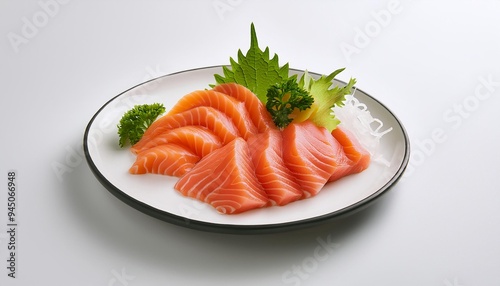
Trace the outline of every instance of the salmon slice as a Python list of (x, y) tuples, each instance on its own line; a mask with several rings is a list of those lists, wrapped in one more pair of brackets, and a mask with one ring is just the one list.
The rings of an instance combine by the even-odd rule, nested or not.
[(203, 201), (213, 206), (219, 213), (228, 214), (235, 214), (254, 209), (263, 207), (268, 205), (268, 198), (257, 178), (255, 174), (254, 169), (247, 142), (241, 138), (237, 138), (230, 143), (214, 151), (200, 160), (193, 169), (181, 177), (174, 187), (177, 190), (183, 195)]
[(341, 145), (345, 154), (349, 160), (348, 161), (346, 166), (343, 171), (334, 172), (328, 181), (334, 181), (340, 179), (341, 177), (356, 173), (359, 173), (368, 168), (370, 163), (371, 157), (370, 153), (363, 147), (352, 133), (345, 129), (340, 126), (336, 126), (338, 127), (332, 131), (332, 135)]
[(130, 174), (142, 174), (149, 173), (174, 176), (180, 176), (191, 170), (200, 159), (200, 157), (194, 154), (185, 148), (181, 146), (173, 144), (164, 144), (149, 149), (138, 154), (135, 162), (129, 170)]
[(211, 107), (201, 106), (183, 112), (171, 115), (165, 115), (154, 122), (145, 132), (140, 141), (133, 145), (131, 149), (135, 154), (145, 150), (144, 146), (154, 138), (173, 129), (185, 126), (202, 126), (207, 128), (220, 137), (224, 145), (241, 136), (240, 135), (230, 118), (220, 111)]
[(244, 103), (239, 101), (238, 100), (223, 93), (212, 90), (199, 90), (188, 94), (182, 97), (168, 113), (168, 115), (172, 115), (178, 113), (200, 106), (207, 106), (212, 107), (222, 112), (231, 118), (243, 138), (246, 139), (252, 134), (256, 134), (258, 132), (256, 127), (253, 123)]
[(242, 85), (234, 83), (224, 83), (216, 86), (212, 89), (215, 91), (221, 92), (230, 96), (244, 103), (252, 120), (254, 124), (257, 128), (259, 132), (263, 132), (271, 128), (276, 128), (274, 123), (270, 115), (265, 106), (256, 95), (247, 88)]
[(297, 183), (290, 170), (286, 167), (283, 159), (282, 136), (279, 130), (270, 129), (269, 131), (252, 136), (247, 140), (249, 147), (257, 178), (262, 185), (272, 205), (277, 205), (282, 206), (302, 198), (303, 193), (299, 184)]
[(207, 155), (211, 152), (223, 146), (220, 138), (207, 128), (200, 126), (192, 126), (188, 125), (170, 130), (154, 138), (146, 143), (143, 148), (146, 150), (153, 147), (169, 143), (177, 144), (186, 148), (201, 158)]
[(343, 168), (348, 160), (343, 151), (342, 147), (325, 128), (317, 126), (309, 120), (299, 123), (292, 123), (282, 130), (283, 141), (283, 156), (285, 164), (302, 188), (303, 192), (303, 198), (307, 198), (316, 195), (328, 181), (332, 174), (338, 167)]

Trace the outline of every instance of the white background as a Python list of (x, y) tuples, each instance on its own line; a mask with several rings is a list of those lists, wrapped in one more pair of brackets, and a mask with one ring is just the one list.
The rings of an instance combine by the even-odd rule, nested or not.
[[(11, 1), (1, 0), (0, 5), (0, 123), (0, 175), (4, 184), (0, 189), (0, 285), (380, 285), (434, 285), (447, 286), (500, 285), (500, 183), (499, 176), (500, 114), (500, 1), (269, 1), (231, 0), (187, 1)], [(387, 105), (405, 125), (411, 140), (413, 154), (404, 179), (369, 209), (322, 226), (280, 234), (244, 236), (207, 233), (174, 226), (147, 216), (126, 205), (107, 192), (93, 176), (82, 155), (83, 131), (94, 113), (109, 99), (136, 84), (161, 75), (198, 67), (226, 64), (239, 48), (246, 51), (249, 44), (250, 22), (255, 22), (260, 44), (279, 54), (281, 63), (289, 62), (292, 67), (326, 74), (340, 67), (347, 67), (339, 79), (357, 78), (359, 87)], [(18, 171), (18, 255), (16, 279), (7, 278), (7, 170)], [(330, 243), (331, 252), (322, 251), (320, 241)]]

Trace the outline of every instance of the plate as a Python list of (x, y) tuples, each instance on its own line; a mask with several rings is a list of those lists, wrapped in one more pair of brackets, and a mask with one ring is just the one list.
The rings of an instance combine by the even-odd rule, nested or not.
[[(402, 175), (409, 161), (409, 140), (403, 125), (389, 109), (377, 100), (358, 88), (355, 95), (358, 100), (366, 105), (372, 116), (384, 122), (384, 127), (392, 127), (392, 131), (383, 136), (380, 142), (380, 152), (390, 165), (386, 165), (372, 162), (367, 170), (361, 173), (345, 177), (335, 182), (327, 184), (317, 196), (280, 207), (276, 206), (254, 210), (235, 215), (223, 215), (218, 213), (209, 205), (181, 195), (173, 187), (178, 178), (152, 174), (136, 176), (128, 173), (129, 168), (136, 158), (127, 148), (119, 148), (118, 143), (117, 126), (123, 114), (137, 104), (162, 102), (168, 111), (182, 96), (195, 90), (210, 88), (209, 84), (214, 83), (213, 74), (222, 74), (222, 66), (214, 66), (179, 72), (156, 78), (133, 87), (114, 97), (102, 106), (91, 119), (85, 130), (83, 143), (86, 159), (91, 170), (104, 187), (119, 199), (134, 208), (153, 217), (181, 226), (205, 231), (240, 234), (277, 232), (307, 227), (319, 224), (363, 208), (378, 199), (392, 187)], [(291, 70), (291, 73), (301, 74), (301, 70)], [(337, 81), (341, 86), (346, 83)], [(310, 72), (314, 77), (319, 75)]]

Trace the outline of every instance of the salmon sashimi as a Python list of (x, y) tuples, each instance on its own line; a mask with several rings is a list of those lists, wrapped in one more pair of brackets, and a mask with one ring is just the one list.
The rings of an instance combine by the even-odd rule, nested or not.
[(242, 137), (246, 140), (251, 134), (255, 134), (258, 132), (256, 127), (252, 121), (244, 103), (239, 101), (238, 100), (223, 93), (212, 90), (200, 90), (188, 94), (181, 98), (169, 112), (167, 115), (171, 115), (185, 111), (200, 106), (207, 106), (212, 107), (220, 111), (230, 117), (239, 131)]
[(230, 143), (214, 151), (200, 160), (192, 170), (183, 175), (173, 187), (185, 196), (191, 197), (205, 202), (213, 206), (219, 213), (228, 214), (235, 214), (250, 210), (267, 206), (269, 203), (267, 195), (255, 174), (254, 167), (247, 142), (241, 138), (237, 138)]
[(309, 120), (299, 123), (292, 123), (282, 130), (283, 141), (283, 156), (285, 164), (290, 170), (303, 190), (303, 198), (307, 198), (316, 195), (328, 181), (331, 176), (338, 166), (342, 168), (348, 160), (342, 149), (342, 147), (325, 128), (317, 126)]
[(283, 160), (282, 137), (280, 130), (270, 129), (269, 131), (252, 136), (247, 140), (250, 150), (251, 157), (255, 167), (255, 172), (258, 179), (267, 194), (272, 205), (277, 205), (282, 206), (294, 201), (301, 199), (303, 195), (300, 185), (296, 181), (291, 172), (285, 165)]
[(194, 154), (185, 148), (174, 144), (164, 144), (149, 149), (138, 154), (135, 162), (129, 170), (129, 173), (134, 174), (142, 174), (149, 173), (174, 176), (180, 176), (191, 170), (200, 159), (200, 157)]
[(225, 83), (214, 86), (212, 90), (200, 90), (184, 95), (167, 114), (154, 121), (144, 133), (141, 139), (130, 148), (137, 156), (135, 161), (128, 171), (132, 174), (152, 173), (180, 177), (173, 188), (184, 196), (199, 200), (211, 205), (217, 212), (224, 214), (236, 214), (272, 205), (281, 206), (317, 195), (328, 182), (332, 182), (348, 175), (361, 172), (370, 166), (370, 154), (359, 142), (356, 137), (340, 125), (331, 132), (314, 124), (310, 119), (299, 118), (283, 129), (277, 129), (264, 103), (252, 92), (242, 85), (234, 83)]
[(214, 87), (213, 90), (226, 94), (244, 103), (252, 120), (254, 124), (257, 128), (259, 132), (263, 132), (271, 128), (276, 128), (271, 116), (267, 110), (265, 106), (255, 94), (247, 88), (242, 85), (234, 83), (227, 83), (223, 84), (220, 84)]
[(341, 145), (344, 152), (346, 156), (349, 160), (348, 165), (343, 172), (334, 172), (328, 181), (334, 181), (344, 176), (352, 174), (361, 172), (367, 168), (370, 164), (371, 156), (369, 152), (363, 147), (352, 133), (345, 129), (340, 126), (336, 126), (338, 127), (332, 131), (332, 135)]
[(201, 106), (183, 112), (171, 115), (165, 115), (160, 118), (151, 124), (149, 128), (145, 131), (143, 136), (140, 141), (133, 145), (131, 149), (133, 153), (138, 153), (144, 150), (144, 146), (152, 139), (175, 128), (192, 125), (205, 127), (212, 131), (219, 136), (224, 144), (225, 144), (240, 136), (239, 132), (229, 117), (220, 111), (211, 107)]
[(193, 153), (201, 158), (207, 155), (213, 151), (223, 146), (221, 139), (215, 134), (207, 128), (200, 126), (193, 126), (189, 125), (170, 130), (156, 137), (145, 144), (143, 148), (144, 150), (160, 145), (171, 143), (185, 147)]

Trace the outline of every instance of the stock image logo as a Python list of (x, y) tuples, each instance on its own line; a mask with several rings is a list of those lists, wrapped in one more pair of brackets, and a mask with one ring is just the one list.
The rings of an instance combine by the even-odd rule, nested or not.
[(328, 235), (326, 240), (320, 237), (316, 237), (317, 245), (313, 251), (312, 255), (308, 256), (303, 259), (301, 263), (292, 265), (289, 270), (285, 271), (282, 275), (282, 283), (289, 284), (297, 286), (301, 284), (303, 280), (307, 280), (320, 266), (320, 263), (325, 261), (329, 259), (340, 246), (340, 244), (331, 241), (331, 235)]
[(403, 8), (398, 0), (393, 0), (388, 3), (386, 9), (371, 12), (372, 20), (366, 23), (363, 28), (355, 27), (354, 30), (355, 34), (351, 43), (342, 42), (339, 47), (348, 63), (351, 62), (352, 55), (353, 56), (361, 53), (363, 49), (370, 45), (371, 41), (382, 33), (382, 30), (390, 25), (394, 16), (402, 12)]
[(494, 94), (500, 86), (500, 81), (494, 80), (493, 75), (489, 74), (488, 76), (478, 76), (478, 82), (474, 88), (474, 92), (464, 97), (461, 101), (453, 103), (452, 106), (444, 110), (442, 114), (442, 120), (448, 127), (435, 127), (430, 132), (430, 136), (415, 141), (415, 147), (410, 156), (410, 160), (406, 171), (402, 178), (407, 178), (413, 174), (417, 168), (424, 164), (427, 158), (431, 157), (441, 144), (447, 141), (449, 134), (461, 128), (465, 121), (470, 119), (486, 101), (491, 99)]
[(226, 13), (234, 11), (236, 7), (238, 7), (244, 1), (242, 0), (217, 0), (212, 2), (212, 5), (220, 20), (222, 21), (225, 19), (225, 15)]
[(127, 273), (125, 268), (122, 268), (120, 272), (114, 269), (111, 272), (113, 276), (108, 282), (107, 286), (126, 286), (130, 285), (129, 282), (130, 281), (134, 280), (136, 277)]
[(56, 17), (60, 12), (63, 6), (70, 2), (70, 0), (47, 0), (45, 1), (38, 1), (39, 9), (33, 13), (30, 17), (22, 17), (21, 20), (22, 25), (19, 31), (14, 32), (12, 31), (7, 34), (7, 37), (11, 46), (15, 53), (19, 53), (21, 45), (26, 45), (38, 35), (44, 27), (46, 27), (52, 19)]

